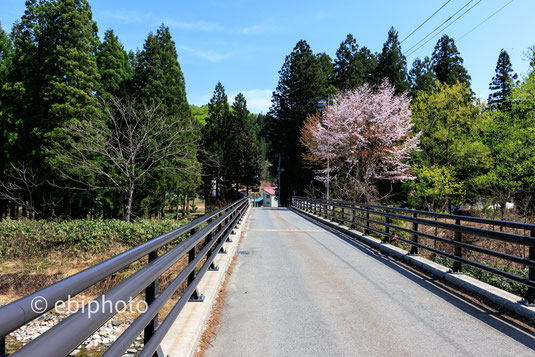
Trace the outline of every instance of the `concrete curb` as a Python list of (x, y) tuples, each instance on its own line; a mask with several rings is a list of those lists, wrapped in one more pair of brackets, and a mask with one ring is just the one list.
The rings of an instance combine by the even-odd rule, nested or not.
[(404, 261), (421, 268), (429, 272), (433, 275), (446, 280), (451, 283), (473, 292), (477, 293), (487, 298), (493, 302), (511, 311), (535, 321), (535, 307), (528, 306), (519, 302), (523, 299), (518, 296), (500, 289), (461, 273), (450, 273), (449, 268), (419, 256), (411, 255), (407, 251), (387, 243), (383, 243), (379, 240), (343, 225), (328, 220), (298, 208), (292, 207), (294, 211), (307, 216), (320, 222), (325, 225), (335, 229), (391, 256)]
[(214, 259), (215, 265), (219, 266), (219, 271), (207, 271), (198, 285), (198, 291), (205, 296), (204, 302), (187, 302), (180, 314), (161, 343), (162, 349), (165, 357), (182, 357), (194, 355), (201, 337), (205, 330), (210, 317), (213, 305), (218, 295), (225, 278), (226, 272), (229, 267), (236, 252), (241, 236), (251, 212), (251, 207), (249, 207), (242, 220), (235, 228), (235, 233), (230, 235), (232, 242), (228, 242), (223, 245), (228, 254), (218, 254)]

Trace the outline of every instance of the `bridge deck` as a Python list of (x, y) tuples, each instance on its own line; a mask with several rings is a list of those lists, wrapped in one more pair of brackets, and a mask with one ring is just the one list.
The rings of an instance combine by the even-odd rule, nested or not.
[(349, 241), (286, 209), (254, 208), (246, 235), (239, 250), (250, 254), (240, 254), (227, 286), (227, 293), (221, 316), (221, 323), (211, 347), (206, 352), (207, 356), (351, 356), (357, 355), (392, 356), (534, 356), (535, 338), (533, 333), (492, 313), (483, 307), (475, 304), (429, 278), (387, 257), (379, 255), (363, 245)]

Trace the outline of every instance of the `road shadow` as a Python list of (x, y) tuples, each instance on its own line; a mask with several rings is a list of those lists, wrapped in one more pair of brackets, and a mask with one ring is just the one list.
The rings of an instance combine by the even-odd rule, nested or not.
[[(502, 315), (499, 311), (495, 312), (487, 307), (467, 298), (460, 293), (463, 289), (457, 287), (453, 288), (450, 284), (444, 280), (418, 270), (419, 268), (404, 264), (388, 255), (378, 251), (373, 248), (326, 225), (296, 210), (291, 210), (301, 217), (311, 223), (326, 230), (353, 248), (356, 249), (388, 267), (399, 274), (408, 279), (466, 313), (476, 318), (482, 322), (526, 346), (535, 350), (535, 332), (528, 328)], [(311, 236), (318, 243), (350, 267), (354, 269), (353, 265), (346, 261), (326, 246), (319, 240)]]

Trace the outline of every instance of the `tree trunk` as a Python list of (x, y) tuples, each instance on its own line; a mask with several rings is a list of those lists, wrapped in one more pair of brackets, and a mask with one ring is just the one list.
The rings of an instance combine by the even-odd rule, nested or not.
[(191, 216), (190, 213), (190, 209), (189, 198), (190, 197), (186, 196), (186, 213), (188, 218), (192, 217)]
[(176, 220), (179, 220), (180, 203), (179, 197), (177, 195), (176, 210)]
[(134, 190), (134, 186), (132, 185), (130, 185), (128, 192), (126, 207), (125, 212), (125, 221), (127, 222), (131, 222), (131, 212), (133, 197)]

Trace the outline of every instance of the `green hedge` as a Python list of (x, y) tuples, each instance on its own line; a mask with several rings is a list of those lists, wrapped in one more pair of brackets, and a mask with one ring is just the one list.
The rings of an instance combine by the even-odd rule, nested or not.
[(92, 254), (102, 252), (114, 245), (119, 244), (132, 247), (186, 224), (187, 220), (176, 221), (172, 220), (142, 220), (130, 223), (118, 220), (99, 220), (95, 221), (83, 220), (71, 220), (59, 222), (52, 222), (41, 220), (12, 220), (8, 219), (0, 221), (0, 259), (42, 257), (53, 251), (64, 251), (68, 253), (87, 253)]

